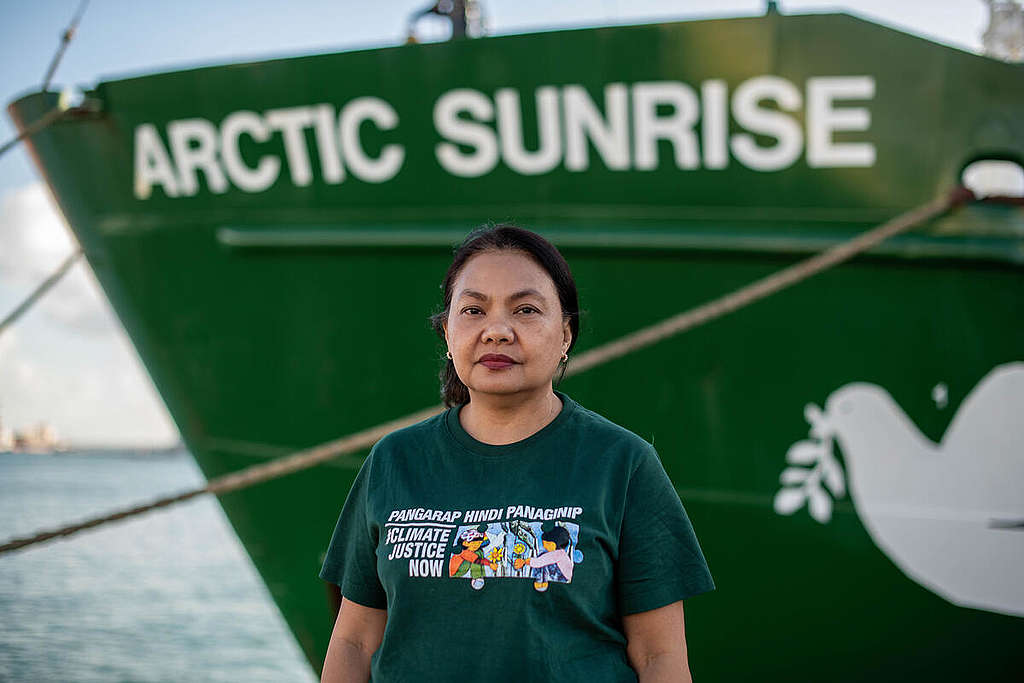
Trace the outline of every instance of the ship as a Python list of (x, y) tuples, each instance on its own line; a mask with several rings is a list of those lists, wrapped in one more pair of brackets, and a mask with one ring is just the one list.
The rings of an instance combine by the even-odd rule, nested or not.
[[(1024, 69), (846, 14), (757, 16), (576, 29), (367, 49), (207, 67), (101, 82), (84, 93), (85, 102), (27, 140), (29, 149), (192, 454), (210, 479), (435, 405), (444, 347), (428, 325), (453, 248), (474, 226), (509, 220), (541, 232), (564, 251), (579, 285), (584, 315), (577, 351), (586, 351), (709, 300), (852, 237), (968, 181), (982, 163), (1019, 167), (1024, 159)], [(719, 590), (686, 603), (690, 667), (701, 680), (1005, 680), (1020, 671), (1024, 616), (1024, 437), (1024, 208), (1009, 201), (972, 203), (931, 220), (851, 261), (707, 325), (569, 377), (557, 388), (655, 444), (695, 526)], [(340, 598), (317, 574), (341, 506), (365, 451), (218, 498), (313, 669), (322, 665)], [(60, 106), (58, 92), (37, 92), (10, 103), (9, 113), (22, 131)]]

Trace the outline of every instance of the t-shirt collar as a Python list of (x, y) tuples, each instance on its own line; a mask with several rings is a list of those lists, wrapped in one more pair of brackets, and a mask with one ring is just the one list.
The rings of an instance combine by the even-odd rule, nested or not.
[(462, 426), (458, 416), (460, 410), (465, 404), (454, 406), (448, 409), (445, 414), (445, 422), (449, 435), (462, 446), (473, 453), (490, 457), (497, 456), (519, 454), (540, 441), (547, 439), (551, 434), (560, 430), (577, 407), (577, 403), (565, 394), (557, 390), (553, 390), (555, 394), (562, 402), (562, 408), (558, 415), (549, 423), (533, 434), (522, 440), (509, 444), (497, 445), (484, 443), (469, 435)]

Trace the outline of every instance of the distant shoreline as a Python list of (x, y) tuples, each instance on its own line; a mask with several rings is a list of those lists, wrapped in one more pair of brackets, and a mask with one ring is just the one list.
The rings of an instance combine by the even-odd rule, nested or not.
[(0, 457), (15, 455), (40, 456), (75, 457), (84, 456), (126, 457), (137, 458), (162, 457), (188, 455), (189, 451), (182, 443), (168, 447), (101, 446), (76, 447), (44, 450), (25, 449), (21, 450), (8, 450), (0, 451)]

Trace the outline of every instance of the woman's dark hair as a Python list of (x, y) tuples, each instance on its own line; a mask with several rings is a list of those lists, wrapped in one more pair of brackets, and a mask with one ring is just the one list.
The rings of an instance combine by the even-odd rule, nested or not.
[[(507, 250), (525, 251), (551, 277), (558, 295), (564, 317), (568, 318), (572, 336), (568, 352), (575, 346), (579, 332), (579, 306), (577, 288), (567, 262), (552, 244), (538, 234), (512, 224), (499, 224), (480, 227), (471, 232), (455, 250), (453, 258), (442, 283), (442, 309), (429, 319), (438, 336), (444, 339), (443, 323), (447, 320), (452, 298), (452, 288), (461, 270), (470, 257), (483, 252)], [(458, 377), (452, 360), (445, 358), (440, 373), (441, 395), (446, 407), (469, 402), (468, 390)], [(566, 365), (562, 362), (560, 380)]]
[(562, 526), (555, 526), (542, 534), (542, 541), (553, 542), (557, 549), (563, 549), (568, 547), (571, 542), (571, 537), (567, 529)]

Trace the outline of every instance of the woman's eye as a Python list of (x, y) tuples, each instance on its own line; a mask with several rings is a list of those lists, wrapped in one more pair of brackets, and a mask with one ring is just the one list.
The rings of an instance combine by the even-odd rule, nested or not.
[(519, 312), (526, 313), (539, 313), (538, 309), (535, 308), (531, 306), (525, 306), (521, 308), (520, 307)]
[(476, 314), (481, 312), (481, 310), (477, 307), (467, 307), (462, 310), (463, 314), (464, 313)]

